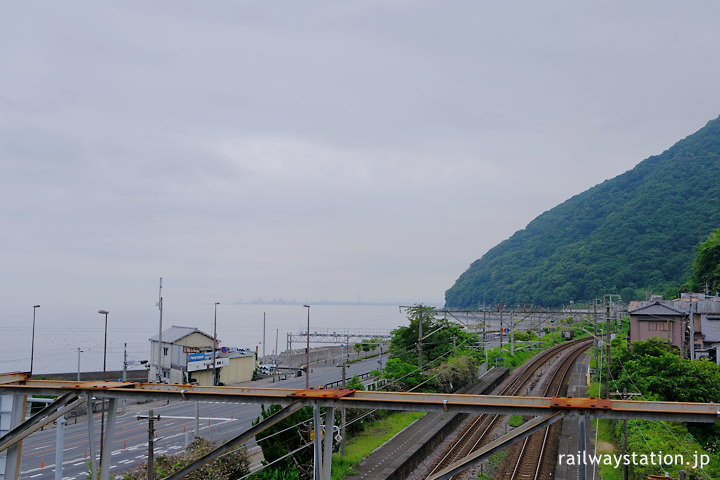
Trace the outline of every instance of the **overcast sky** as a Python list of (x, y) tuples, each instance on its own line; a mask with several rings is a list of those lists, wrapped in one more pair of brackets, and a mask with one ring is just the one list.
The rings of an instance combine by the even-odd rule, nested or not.
[(715, 1), (552, 2), (424, 1), (125, 1), (94, 1), (0, 2), (0, 246), (3, 322), (37, 302), (88, 308), (151, 304), (156, 296), (158, 277), (165, 277), (166, 293), (177, 303), (245, 302), (258, 298), (442, 302), (444, 292), (473, 261), (542, 212), (664, 150), (720, 114), (719, 3)]

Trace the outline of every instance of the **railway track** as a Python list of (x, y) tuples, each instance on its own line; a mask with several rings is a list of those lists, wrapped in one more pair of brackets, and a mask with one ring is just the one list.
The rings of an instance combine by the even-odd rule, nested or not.
[[(513, 480), (537, 480), (550, 478), (554, 467), (554, 454), (557, 447), (557, 442), (562, 422), (558, 422), (524, 439), (520, 448), (510, 476), (504, 476)], [(587, 349), (579, 347), (571, 352), (563, 361), (547, 386), (544, 390), (543, 396), (566, 396), (569, 378), (572, 368), (578, 357), (584, 353)]]
[[(462, 428), (450, 446), (438, 454), (439, 460), (433, 463), (432, 467), (426, 467), (427, 473), (422, 478), (426, 478), (444, 469), (456, 461), (463, 458), (490, 441), (490, 436), (495, 426), (499, 424), (502, 415), (483, 414), (475, 416), (469, 419)], [(571, 350), (570, 354), (561, 364), (557, 374), (553, 375), (553, 379), (548, 387), (548, 391), (552, 391), (552, 385), (557, 390), (567, 383), (566, 378), (572, 364), (587, 348), (592, 341), (588, 339), (579, 339), (551, 347), (541, 352), (512, 379), (502, 388), (498, 395), (516, 395), (532, 381), (540, 369), (550, 360), (566, 350)], [(525, 475), (527, 461), (517, 463), (517, 475)], [(527, 445), (528, 452), (535, 446)], [(512, 478), (534, 478), (518, 476)], [(572, 360), (568, 361), (572, 356)]]

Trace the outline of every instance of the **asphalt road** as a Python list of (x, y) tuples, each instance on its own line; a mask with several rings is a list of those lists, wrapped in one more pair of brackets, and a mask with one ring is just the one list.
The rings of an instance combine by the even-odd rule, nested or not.
[[(154, 415), (161, 415), (161, 420), (155, 423), (156, 429), (155, 456), (180, 452), (192, 438), (195, 426), (195, 402), (179, 402), (158, 402), (128, 406), (125, 413), (118, 413), (112, 447), (112, 460), (111, 473), (118, 475), (147, 460), (147, 421), (137, 421), (137, 415), (147, 415), (150, 408), (154, 409)], [(200, 436), (216, 441), (225, 441), (238, 435), (250, 427), (254, 419), (260, 416), (260, 404), (249, 404), (210, 402), (200, 402)], [(24, 440), (20, 479), (38, 480), (55, 479), (56, 428), (50, 426), (34, 433)], [(85, 480), (88, 469), (89, 442), (86, 417), (81, 417), (75, 424), (73, 419), (65, 427), (63, 455), (63, 480)], [(342, 371), (331, 362), (315, 364), (310, 372), (310, 384), (316, 386), (340, 380)], [(305, 388), (305, 376), (273, 383), (255, 382), (243, 385), (285, 388)], [(348, 380), (352, 375), (365, 373), (378, 368), (378, 358), (351, 364), (347, 372)], [(97, 413), (94, 420), (96, 447), (100, 444), (100, 417)], [(253, 441), (248, 443), (249, 449), (255, 445)]]

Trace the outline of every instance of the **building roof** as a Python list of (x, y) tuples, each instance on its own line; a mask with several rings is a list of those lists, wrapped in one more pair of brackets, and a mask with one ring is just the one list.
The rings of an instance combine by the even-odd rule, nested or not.
[[(206, 333), (194, 327), (172, 326), (172, 327), (162, 332), (162, 343), (174, 343), (194, 333), (199, 333), (213, 340), (213, 336)], [(158, 334), (148, 339), (151, 341), (158, 341)], [(220, 343), (219, 339), (217, 343)]]
[(683, 316), (687, 315), (687, 312), (670, 307), (666, 302), (660, 301), (656, 301), (652, 303), (628, 312), (630, 315), (639, 316), (637, 315), (648, 316), (655, 316), (659, 317), (668, 316)]
[(248, 349), (230, 349), (232, 350), (225, 355), (229, 358), (248, 357), (253, 357), (254, 359), (255, 354), (254, 352)]

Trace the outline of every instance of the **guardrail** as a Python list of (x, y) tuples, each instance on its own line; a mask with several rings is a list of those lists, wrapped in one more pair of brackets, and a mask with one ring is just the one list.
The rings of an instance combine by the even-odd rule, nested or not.
[[(328, 389), (329, 388), (335, 388), (342, 385), (342, 380), (338, 380), (338, 381), (331, 382), (324, 385), (324, 388)], [(372, 377), (371, 372), (365, 372), (367, 373), (357, 374), (358, 378), (362, 380), (363, 379), (370, 378)]]

